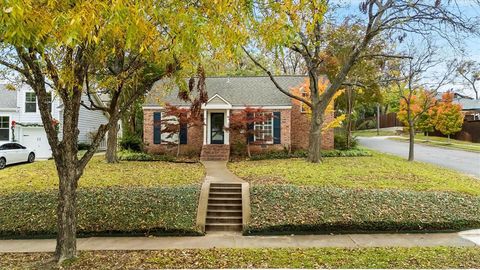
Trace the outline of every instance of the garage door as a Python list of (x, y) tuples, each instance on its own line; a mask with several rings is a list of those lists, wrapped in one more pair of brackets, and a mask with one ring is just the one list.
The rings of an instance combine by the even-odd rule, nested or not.
[(23, 134), (21, 144), (30, 149), (34, 150), (38, 158), (50, 158), (52, 153), (51, 154), (51, 149), (48, 143), (47, 137), (45, 132), (43, 128), (23, 128)]

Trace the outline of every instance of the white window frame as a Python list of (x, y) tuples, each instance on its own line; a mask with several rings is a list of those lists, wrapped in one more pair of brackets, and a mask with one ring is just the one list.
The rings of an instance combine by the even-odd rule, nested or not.
[[(24, 109), (25, 113), (36, 113), (37, 111), (37, 97), (35, 93), (36, 92), (25, 92), (25, 105), (24, 103), (25, 108)], [(35, 106), (35, 111), (27, 111), (27, 104), (32, 104), (32, 102)], [(33, 95), (35, 99), (35, 101), (34, 102), (30, 101), (27, 101), (28, 94), (29, 96), (30, 94), (34, 94)]]
[[(255, 132), (254, 137), (254, 142), (255, 142), (259, 141), (265, 144), (272, 144), (274, 143), (273, 139), (274, 131), (273, 121), (273, 117), (272, 116), (269, 120), (262, 122), (255, 122), (253, 126), (254, 126), (254, 131), (260, 130), (264, 131), (266, 127), (270, 128), (271, 134), (264, 133), (258, 134)], [(263, 139), (266, 137), (271, 137), (267, 140)]]
[[(11, 141), (10, 140), (10, 116), (6, 115), (0, 115), (1, 118), (6, 117), (7, 119), (7, 128), (4, 128), (0, 127), (0, 129), (4, 130), (5, 129), (7, 130), (8, 136), (8, 137), (6, 141)], [(0, 140), (0, 141), (4, 141), (6, 140)]]
[(161, 144), (168, 144), (173, 143), (178, 144), (179, 142), (179, 135), (178, 133), (173, 135), (174, 136), (168, 137), (171, 134), (167, 132), (163, 132), (165, 125), (162, 123), (166, 122), (174, 124), (178, 124), (178, 121), (176, 117), (174, 116), (167, 116), (166, 117), (165, 112), (161, 112), (161, 138)]

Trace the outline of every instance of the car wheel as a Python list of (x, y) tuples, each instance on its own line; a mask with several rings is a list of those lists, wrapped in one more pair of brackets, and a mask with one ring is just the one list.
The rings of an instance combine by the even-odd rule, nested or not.
[(30, 153), (28, 157), (28, 161), (29, 163), (33, 163), (35, 160), (35, 154), (34, 153)]
[(4, 169), (6, 166), (6, 159), (4, 158), (0, 158), (0, 169)]

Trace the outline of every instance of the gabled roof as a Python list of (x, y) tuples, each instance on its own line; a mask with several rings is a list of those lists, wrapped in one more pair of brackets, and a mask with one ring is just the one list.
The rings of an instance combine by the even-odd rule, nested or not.
[[(291, 99), (287, 96), (278, 90), (268, 76), (249, 76), (247, 77), (210, 77), (206, 78), (206, 88), (209, 99), (217, 95), (221, 97), (233, 106), (291, 106)], [(177, 98), (178, 87), (170, 87), (163, 81), (158, 81), (147, 96), (144, 106), (161, 106), (165, 103), (169, 103), (173, 105), (185, 105), (187, 104)], [(288, 90), (298, 86), (304, 82), (306, 78), (305, 76), (276, 76), (275, 79), (282, 87)], [(164, 91), (168, 91), (167, 95)]]
[(6, 84), (0, 84), (0, 109), (11, 108), (16, 108), (17, 106), (17, 92), (8, 89)]

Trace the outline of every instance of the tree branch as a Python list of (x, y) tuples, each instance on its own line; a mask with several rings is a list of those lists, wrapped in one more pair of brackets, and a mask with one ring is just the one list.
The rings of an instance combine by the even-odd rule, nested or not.
[(279, 91), (292, 98), (302, 102), (311, 108), (312, 106), (311, 102), (305, 99), (292, 94), (288, 91), (281, 87), (275, 79), (271, 72), (261, 65), (248, 51), (243, 45), (242, 48), (243, 50), (247, 55), (254, 63), (256, 65), (260, 68), (265, 72), (266, 72), (269, 77)]

